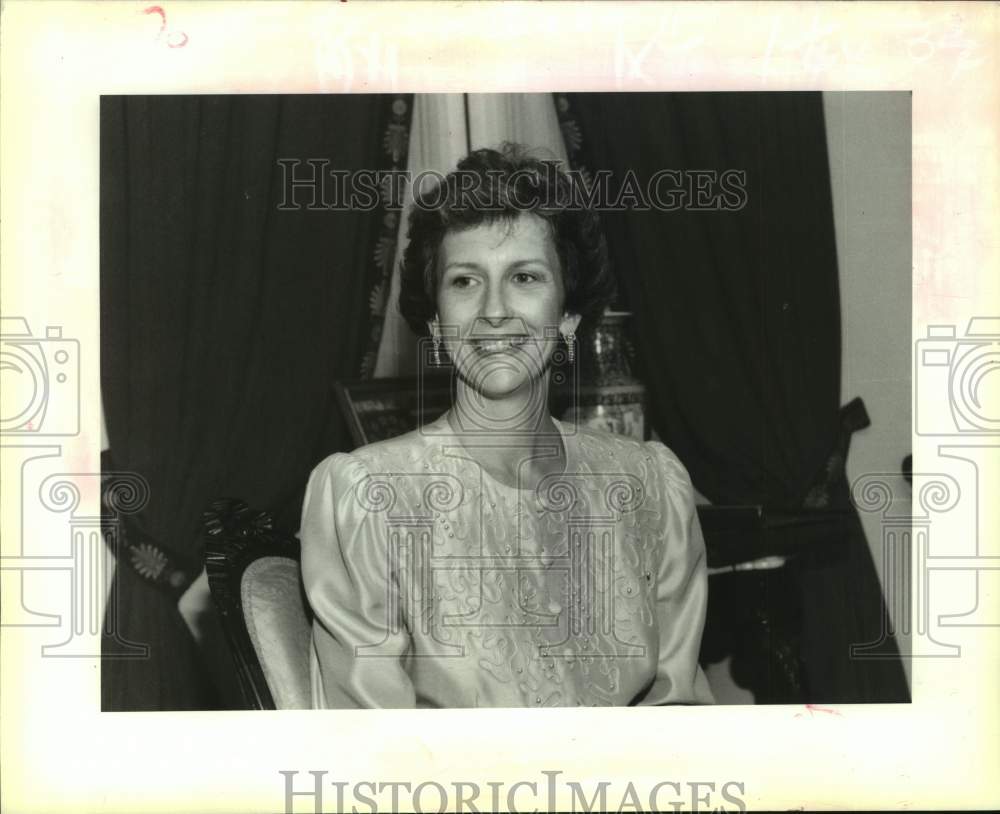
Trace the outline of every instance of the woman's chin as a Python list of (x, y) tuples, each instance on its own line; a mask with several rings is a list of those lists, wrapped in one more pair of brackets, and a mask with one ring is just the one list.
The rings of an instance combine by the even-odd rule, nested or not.
[(476, 396), (493, 401), (500, 401), (516, 397), (520, 400), (533, 393), (538, 397), (544, 396), (544, 387), (542, 378), (505, 370), (485, 371), (480, 367), (471, 371), (459, 371), (459, 375)]

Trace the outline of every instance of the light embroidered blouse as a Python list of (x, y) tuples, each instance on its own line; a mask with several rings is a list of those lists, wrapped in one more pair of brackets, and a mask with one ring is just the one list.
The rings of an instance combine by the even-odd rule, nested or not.
[(479, 465), (442, 418), (416, 432), (327, 458), (313, 470), (305, 496), (301, 531), (303, 580), (314, 615), (311, 661), (312, 701), (315, 708), (491, 707), (707, 704), (714, 702), (698, 658), (708, 599), (705, 552), (688, 473), (666, 446), (557, 422), (553, 445), (564, 444), (566, 471), (543, 477), (534, 489), (519, 489), (498, 481)]

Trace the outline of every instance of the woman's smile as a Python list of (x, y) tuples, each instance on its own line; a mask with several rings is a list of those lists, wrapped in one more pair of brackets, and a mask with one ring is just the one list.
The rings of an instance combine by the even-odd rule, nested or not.
[(481, 354), (486, 355), (499, 353), (520, 352), (522, 347), (531, 341), (527, 335), (519, 335), (483, 336), (473, 336), (466, 342)]
[(498, 221), (446, 234), (441, 246), (437, 321), (431, 326), (455, 365), (460, 378), (482, 395), (492, 399), (503, 398), (527, 387), (544, 387), (544, 374), (561, 332), (574, 330), (578, 319), (564, 312), (565, 293), (560, 265), (549, 225), (536, 215), (524, 214), (511, 221)]

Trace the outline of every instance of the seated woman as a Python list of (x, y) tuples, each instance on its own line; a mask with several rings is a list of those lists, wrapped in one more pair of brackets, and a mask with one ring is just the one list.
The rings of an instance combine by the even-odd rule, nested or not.
[(328, 458), (313, 470), (305, 498), (301, 530), (303, 578), (314, 616), (312, 663), (313, 705), (320, 708), (496, 707), (713, 703), (709, 687), (697, 661), (708, 599), (705, 553), (688, 473), (667, 447), (562, 423), (548, 412), (549, 380), (554, 363), (574, 364), (576, 336), (601, 316), (613, 290), (596, 215), (573, 201), (572, 181), (563, 173), (506, 145), (502, 151), (476, 150), (413, 208), (402, 272), (400, 308), (413, 329), (431, 333), (434, 363), (454, 366), (454, 401), (447, 413), (412, 433)]

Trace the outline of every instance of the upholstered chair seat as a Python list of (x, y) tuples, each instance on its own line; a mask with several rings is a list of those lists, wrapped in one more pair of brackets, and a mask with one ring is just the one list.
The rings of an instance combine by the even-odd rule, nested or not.
[(224, 499), (213, 502), (204, 514), (205, 562), (212, 596), (221, 617), (226, 638), (232, 652), (245, 707), (251, 709), (308, 709), (311, 705), (309, 654), (311, 638), (311, 616), (302, 587), (297, 538), (274, 531), (272, 520), (266, 512), (255, 512), (240, 500)]
[(263, 556), (249, 563), (243, 571), (241, 586), (241, 598), (246, 627), (277, 709), (306, 709), (310, 707), (309, 657), (310, 637), (310, 622), (302, 597), (299, 561), (285, 556)]

